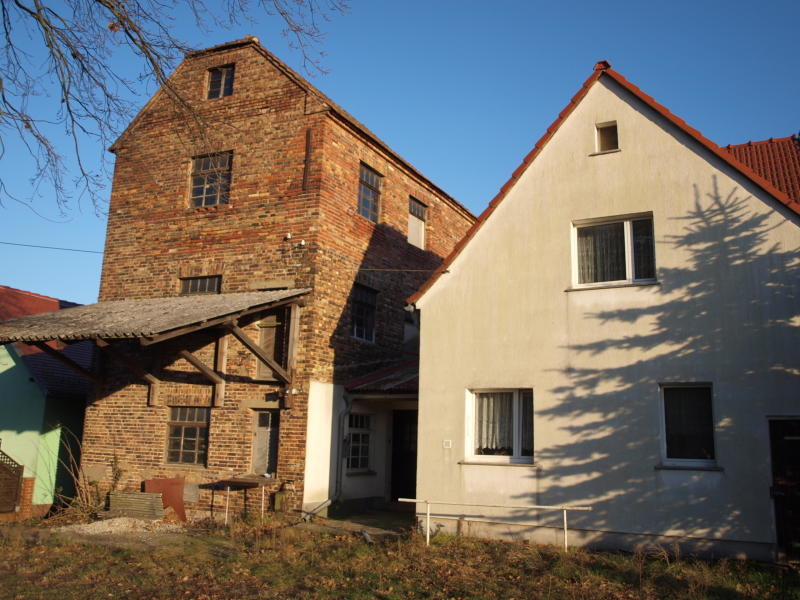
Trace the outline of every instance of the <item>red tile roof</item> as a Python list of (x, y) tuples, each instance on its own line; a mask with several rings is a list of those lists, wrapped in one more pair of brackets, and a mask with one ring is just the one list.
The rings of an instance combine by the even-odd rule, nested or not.
[(407, 301), (412, 304), (419, 300), (447, 269), (493, 212), (509, 191), (587, 93), (593, 84), (603, 76), (607, 76), (713, 153), (796, 213), (800, 214), (800, 200), (796, 200), (780, 189), (772, 181), (756, 171), (752, 167), (737, 160), (731, 152), (716, 145), (652, 98), (613, 69), (608, 61), (599, 61), (594, 67), (593, 72), (524, 159), (473, 225), (431, 276)]
[(78, 304), (6, 286), (0, 285), (0, 322), (23, 316), (48, 312), (69, 307), (77, 306)]
[[(16, 342), (13, 347), (28, 369), (30, 374), (46, 396), (62, 398), (85, 398), (91, 389), (88, 382), (65, 365), (35, 347)], [(78, 304), (6, 286), (0, 286), (0, 322), (29, 315), (51, 312), (64, 308), (79, 306)], [(93, 347), (91, 343), (78, 343), (62, 349), (61, 352), (85, 368), (90, 368), (92, 361)], [(48, 345), (58, 349), (59, 347), (54, 341)]]
[(766, 140), (737, 145), (729, 145), (724, 148), (739, 161), (766, 179), (796, 202), (800, 202), (800, 140), (796, 135), (782, 138), (771, 138)]

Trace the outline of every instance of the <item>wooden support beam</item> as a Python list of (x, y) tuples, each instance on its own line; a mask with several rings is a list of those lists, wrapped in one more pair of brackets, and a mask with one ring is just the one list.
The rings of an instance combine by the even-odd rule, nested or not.
[(212, 369), (207, 366), (194, 355), (185, 349), (181, 349), (178, 354), (192, 365), (214, 384), (215, 388), (214, 399), (214, 406), (222, 406), (225, 392), (225, 379)]
[[(227, 358), (228, 336), (223, 334), (218, 337), (216, 341), (215, 354), (215, 371), (224, 375), (227, 367)], [(217, 393), (215, 388), (214, 406), (219, 407), (223, 406), (224, 387), (221, 393)]]
[(144, 380), (148, 383), (148, 406), (159, 406), (158, 398), (159, 394), (160, 381), (157, 377), (150, 373), (132, 358), (121, 352), (105, 339), (99, 338), (94, 340), (98, 347), (111, 358), (117, 362), (125, 366), (130, 370), (138, 377)]
[(185, 335), (213, 327), (219, 325), (233, 323), (238, 319), (244, 316), (292, 303), (296, 303), (298, 299), (297, 295), (284, 300), (227, 315), (178, 328), (153, 336), (139, 338), (140, 344), (145, 346), (157, 343), (180, 336)]
[(102, 382), (101, 379), (62, 353), (49, 346), (44, 342), (27, 342), (27, 343), (36, 347), (76, 372), (85, 378), (93, 382), (98, 384)]
[(291, 378), (288, 372), (271, 357), (258, 345), (252, 341), (242, 329), (237, 326), (234, 322), (228, 325), (229, 330), (238, 341), (262, 362), (270, 368), (280, 380), (287, 384), (291, 382)]

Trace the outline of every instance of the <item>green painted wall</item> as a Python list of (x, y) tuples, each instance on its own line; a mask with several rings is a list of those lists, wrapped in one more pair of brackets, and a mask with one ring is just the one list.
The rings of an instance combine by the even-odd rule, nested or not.
[(0, 441), (0, 449), (24, 466), (24, 477), (36, 477), (33, 504), (48, 504), (52, 502), (57, 468), (60, 437), (60, 427), (45, 427), (45, 414), (47, 402), (40, 389), (30, 376), (25, 364), (10, 345), (0, 346)]

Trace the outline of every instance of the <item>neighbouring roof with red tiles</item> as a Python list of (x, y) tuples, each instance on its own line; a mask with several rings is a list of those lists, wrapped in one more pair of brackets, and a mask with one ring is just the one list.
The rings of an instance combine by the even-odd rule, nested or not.
[(770, 169), (763, 174), (744, 162), (727, 149), (721, 147), (714, 143), (674, 114), (620, 74), (612, 69), (609, 61), (599, 61), (594, 67), (593, 72), (524, 159), (465, 235), (427, 281), (406, 301), (412, 304), (417, 302), (448, 268), (490, 216), (571, 113), (586, 95), (591, 87), (602, 77), (608, 77), (678, 128), (690, 136), (701, 145), (745, 176), (795, 213), (800, 214), (800, 201), (778, 187), (766, 174)]
[(419, 363), (418, 358), (413, 358), (351, 380), (344, 384), (345, 389), (352, 393), (418, 393), (419, 373)]
[[(85, 398), (90, 390), (90, 383), (65, 365), (35, 347), (16, 342), (13, 346), (16, 354), (21, 357), (30, 374), (45, 396), (64, 398)], [(51, 312), (61, 309), (79, 306), (78, 304), (6, 286), (0, 286), (0, 322), (25, 316)], [(85, 368), (90, 368), (92, 360), (93, 346), (91, 342), (74, 344), (60, 351)]]
[(796, 135), (782, 138), (772, 138), (763, 141), (749, 142), (737, 145), (729, 145), (724, 148), (739, 161), (766, 179), (796, 202), (800, 202), (800, 139)]

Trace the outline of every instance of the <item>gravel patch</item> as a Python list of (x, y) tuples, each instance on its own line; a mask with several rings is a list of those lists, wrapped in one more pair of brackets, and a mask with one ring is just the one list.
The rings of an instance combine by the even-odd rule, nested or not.
[(119, 517), (86, 524), (71, 525), (58, 528), (57, 531), (82, 535), (109, 535), (141, 532), (156, 533), (181, 533), (185, 529), (183, 525), (175, 523), (167, 523), (156, 521), (150, 521), (127, 517)]

